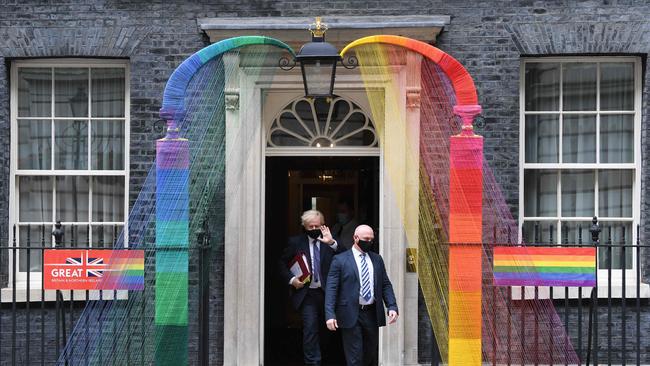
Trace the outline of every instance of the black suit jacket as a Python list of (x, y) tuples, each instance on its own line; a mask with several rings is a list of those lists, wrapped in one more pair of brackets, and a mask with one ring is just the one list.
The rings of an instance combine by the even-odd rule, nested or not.
[[(334, 258), (328, 276), (325, 299), (325, 320), (336, 319), (339, 328), (351, 328), (356, 324), (359, 312), (360, 279), (358, 270), (352, 250), (347, 250)], [(392, 285), (387, 275), (382, 257), (374, 252), (368, 252), (373, 267), (374, 275), (374, 292), (378, 326), (386, 325), (385, 310), (384, 303), (388, 310), (398, 311), (395, 297)]]
[[(295, 309), (299, 309), (304, 299), (310, 284), (306, 283), (304, 287), (300, 289), (295, 289), (289, 282), (293, 276), (288, 267), (288, 263), (300, 252), (304, 253), (311, 260), (309, 244), (309, 237), (305, 234), (296, 236), (291, 237), (288, 244), (281, 257), (279, 265), (281, 277), (284, 282), (290, 286), (291, 295), (290, 295), (292, 304)], [(321, 242), (320, 249), (321, 286), (325, 291), (328, 274), (333, 257), (338, 251), (333, 250), (330, 246)], [(312, 271), (312, 263), (309, 259), (309, 270)]]

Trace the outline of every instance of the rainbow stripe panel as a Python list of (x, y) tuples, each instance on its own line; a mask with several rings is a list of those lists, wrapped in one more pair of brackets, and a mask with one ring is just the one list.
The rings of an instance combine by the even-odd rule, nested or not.
[(481, 339), (482, 315), (481, 300), (482, 278), (482, 193), (483, 189), (482, 166), (483, 137), (472, 134), (462, 134), (451, 137), (450, 148), (449, 242), (449, 365), (480, 365), (482, 360)]
[(494, 284), (500, 286), (579, 286), (592, 287), (596, 286), (596, 249), (592, 247), (582, 248), (536, 247), (509, 247), (503, 246), (494, 248)]
[(111, 270), (107, 272), (102, 282), (102, 288), (130, 290), (144, 290), (144, 250), (111, 250), (110, 256), (107, 260), (110, 264)]
[(156, 365), (186, 365), (188, 361), (188, 257), (189, 231), (189, 144), (188, 140), (176, 137), (177, 133), (170, 132), (167, 137), (157, 141), (156, 179), (156, 255), (155, 316), (156, 338)]

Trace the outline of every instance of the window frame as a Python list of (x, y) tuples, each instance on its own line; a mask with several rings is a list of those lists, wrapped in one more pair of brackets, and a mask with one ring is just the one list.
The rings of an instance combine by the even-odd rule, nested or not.
[[(124, 222), (101, 222), (102, 226), (123, 225), (125, 238), (128, 238), (130, 159), (130, 67), (128, 59), (108, 59), (62, 58), (56, 59), (15, 60), (11, 63), (10, 74), (10, 161), (9, 196), (8, 246), (13, 246), (14, 240), (13, 226), (18, 224), (19, 194), (18, 178), (22, 176), (43, 176), (52, 177), (54, 182), (56, 176), (85, 176), (89, 177), (88, 208), (88, 224), (92, 226), (92, 177), (110, 176), (123, 177), (124, 181)], [(86, 117), (79, 118), (69, 117), (56, 117), (52, 111), (51, 116), (44, 119), (55, 120), (124, 120), (124, 165), (122, 170), (92, 170), (91, 150), (88, 151), (88, 168), (83, 170), (70, 170), (55, 169), (53, 160), (49, 169), (38, 170), (18, 169), (18, 120), (40, 119), (36, 117), (18, 117), (18, 69), (23, 68), (75, 68), (110, 68), (124, 68), (124, 117), (92, 117), (92, 112)], [(16, 276), (16, 287), (26, 289), (27, 273), (13, 269), (13, 250), (8, 255), (8, 287), (12, 286), (14, 272)], [(31, 271), (29, 283), (31, 289), (40, 289), (42, 281), (42, 272)], [(92, 82), (90, 71), (88, 77), (88, 93), (89, 111), (92, 110)], [(53, 193), (53, 213), (56, 211), (56, 197)], [(53, 96), (51, 101), (53, 110), (56, 102)], [(65, 226), (70, 226), (73, 222), (61, 222)], [(51, 227), (55, 224), (55, 218), (53, 214)], [(88, 129), (89, 137), (92, 132), (89, 124)], [(20, 263), (18, 254), (15, 263)], [(52, 80), (52, 90), (54, 90), (54, 80)], [(52, 146), (52, 155), (56, 147)], [(88, 140), (89, 147), (93, 141)]]
[[(521, 59), (520, 64), (519, 105), (519, 206), (518, 233), (519, 243), (522, 239), (524, 221), (539, 221), (552, 222), (554, 226), (554, 238), (558, 244), (561, 240), (561, 222), (576, 221), (591, 221), (591, 217), (563, 217), (561, 202), (561, 179), (557, 179), (557, 215), (545, 217), (525, 217), (525, 196), (524, 189), (525, 169), (552, 170), (559, 172), (566, 171), (588, 170), (595, 172), (594, 183), (594, 210), (598, 212), (599, 189), (598, 182), (598, 171), (607, 170), (628, 170), (633, 172), (632, 187), (632, 218), (624, 217), (617, 218), (613, 217), (606, 218), (602, 221), (628, 222), (632, 225), (631, 242), (635, 243), (637, 239), (636, 227), (640, 222), (641, 202), (641, 140), (642, 66), (640, 57), (632, 56), (569, 56), (565, 57), (526, 57)], [(634, 159), (633, 163), (599, 163), (600, 149), (600, 116), (608, 114), (634, 114)], [(561, 163), (562, 159), (562, 115), (576, 115), (583, 114), (596, 115), (596, 163)], [(624, 62), (633, 63), (634, 91), (634, 112), (626, 111), (600, 110), (600, 63), (622, 63)], [(525, 99), (526, 87), (526, 63), (560, 63), (560, 69), (559, 84), (560, 86), (558, 111), (526, 111)], [(563, 111), (563, 67), (564, 63), (597, 63), (596, 82), (597, 103), (595, 110), (575, 111)], [(526, 115), (559, 115), (558, 124), (558, 163), (526, 163)], [(636, 280), (636, 250), (632, 250), (632, 267), (624, 270), (618, 269), (611, 269), (611, 278), (619, 284), (625, 271), (626, 280)], [(598, 267), (597, 274), (599, 281), (606, 280), (610, 272), (609, 268), (602, 268)], [(605, 242), (607, 233), (603, 232), (601, 236), (601, 242)], [(590, 236), (586, 236), (585, 243), (590, 243)]]

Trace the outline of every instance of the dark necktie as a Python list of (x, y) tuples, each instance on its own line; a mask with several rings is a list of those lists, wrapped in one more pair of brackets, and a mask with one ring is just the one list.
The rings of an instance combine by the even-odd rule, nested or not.
[(313, 248), (313, 256), (314, 254), (313, 262), (314, 282), (319, 282), (320, 274), (320, 250), (317, 244), (317, 243), (316, 239), (312, 242)]

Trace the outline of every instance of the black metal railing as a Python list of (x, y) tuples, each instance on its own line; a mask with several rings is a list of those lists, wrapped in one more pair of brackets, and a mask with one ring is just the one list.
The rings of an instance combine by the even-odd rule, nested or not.
[[(111, 235), (101, 235), (95, 246), (88, 241), (90, 227), (83, 227), (85, 242), (78, 241), (80, 226), (59, 227), (50, 233), (51, 225), (37, 227), (40, 234), (38, 238), (31, 237), (32, 227), (28, 227), (26, 236), (17, 243), (15, 226), (11, 245), (0, 247), (0, 273), (2, 293), (0, 313), (0, 365), (101, 364), (152, 365), (155, 338), (153, 324), (154, 311), (155, 261), (156, 252), (168, 248), (118, 248), (126, 250), (145, 250), (145, 285), (143, 291), (112, 290), (46, 290), (42, 289), (44, 251), (50, 249), (88, 249), (103, 250), (112, 249), (120, 234), (121, 226), (107, 227)], [(209, 345), (209, 333), (211, 316), (209, 311), (210, 287), (210, 266), (211, 250), (210, 237), (205, 226), (197, 233), (196, 244), (187, 249), (189, 257), (197, 264), (198, 281), (191, 280), (190, 299), (190, 328), (197, 327), (197, 331), (189, 334), (190, 342), (198, 344), (198, 348), (190, 347), (189, 359), (192, 364), (208, 365), (210, 353), (214, 352)], [(48, 235), (53, 235), (55, 246), (46, 245)], [(83, 311), (93, 304), (93, 312)], [(115, 361), (114, 355), (119, 355), (119, 362)], [(71, 335), (78, 338), (72, 343)], [(34, 267), (35, 260), (40, 267)]]
[[(545, 287), (531, 286), (515, 288), (494, 286), (492, 278), (483, 278), (483, 296), (491, 297), (489, 302), (493, 308), (485, 316), (492, 317), (488, 323), (505, 333), (506, 342), (497, 343), (497, 336), (483, 346), (490, 359), (486, 361), (494, 365), (499, 364), (571, 364), (568, 352), (574, 351), (580, 363), (588, 365), (613, 364), (621, 365), (632, 364), (641, 365), (650, 363), (650, 340), (641, 333), (641, 325), (650, 319), (650, 308), (647, 298), (642, 298), (642, 258), (646, 258), (649, 245), (641, 243), (639, 229), (637, 225), (636, 241), (632, 242), (628, 227), (624, 224), (609, 223), (601, 226), (595, 217), (591, 225), (572, 228), (577, 241), (569, 242), (568, 235), (563, 235), (560, 244), (554, 238), (554, 227), (550, 224), (544, 227), (542, 223), (534, 223), (531, 238), (524, 237), (524, 244), (509, 239), (504, 243), (498, 238), (512, 238), (515, 234), (497, 235), (498, 230), (494, 228), (494, 243), (484, 244), (484, 266), (492, 266), (492, 249), (498, 245), (511, 245), (573, 247), (597, 247), (597, 285), (594, 289), (579, 287)], [(540, 305), (540, 301), (552, 302), (563, 327), (563, 333), (552, 328), (557, 325)], [(499, 295), (506, 298), (505, 309), (497, 309)], [(564, 355), (554, 354), (559, 349), (567, 350)], [(563, 340), (567, 344), (561, 345), (553, 343)], [(562, 233), (569, 233), (568, 229), (562, 227)], [(614, 262), (615, 256), (618, 261), (618, 266)], [(547, 233), (543, 240), (541, 233)]]

